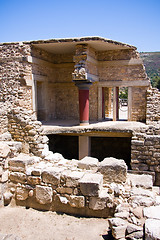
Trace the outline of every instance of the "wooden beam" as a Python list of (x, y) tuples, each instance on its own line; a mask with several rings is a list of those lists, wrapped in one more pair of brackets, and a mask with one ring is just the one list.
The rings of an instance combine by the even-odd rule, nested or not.
[(109, 66), (107, 67), (112, 66), (120, 66), (125, 65), (123, 66), (128, 65), (139, 65), (143, 64), (143, 61), (140, 59), (131, 59), (129, 60), (120, 60), (104, 61), (98, 61), (98, 64), (101, 66)]
[(55, 68), (70, 67), (74, 67), (74, 63), (70, 62), (72, 63), (59, 63), (57, 64), (49, 62), (48, 61), (37, 58), (36, 57), (28, 56), (27, 59), (28, 62), (34, 64), (46, 66), (51, 68)]
[(130, 87), (128, 86), (135, 87), (133, 86), (145, 87), (150, 86), (150, 84), (149, 80), (132, 80), (128, 81), (120, 80), (109, 80), (105, 79), (107, 80), (101, 80), (98, 82), (98, 86), (101, 87)]

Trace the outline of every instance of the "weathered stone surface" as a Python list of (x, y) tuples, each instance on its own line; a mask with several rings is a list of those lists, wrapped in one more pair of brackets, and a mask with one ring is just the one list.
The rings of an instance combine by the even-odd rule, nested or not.
[(97, 196), (99, 195), (99, 191), (102, 189), (103, 181), (103, 175), (99, 174), (95, 174), (87, 173), (80, 179), (79, 184), (80, 182), (80, 189), (83, 195), (86, 196)]
[(24, 173), (16, 172), (11, 172), (10, 175), (10, 177), (9, 177), (11, 181), (19, 183), (25, 183), (26, 179), (26, 175)]
[(127, 228), (127, 221), (120, 218), (111, 218), (107, 220), (109, 221), (109, 225), (112, 229), (112, 226), (118, 227), (119, 226), (124, 226), (124, 224)]
[(22, 201), (26, 200), (27, 199), (29, 195), (29, 191), (23, 187), (17, 187), (16, 190), (16, 199)]
[(49, 168), (48, 168), (42, 172), (42, 181), (46, 183), (50, 183), (54, 185), (57, 185), (60, 181), (60, 176), (63, 169), (61, 169), (57, 167), (51, 167)]
[(71, 195), (73, 191), (73, 189), (68, 187), (59, 187), (55, 190), (59, 193), (64, 194), (70, 194)]
[(85, 200), (84, 196), (77, 196), (71, 195), (68, 200), (69, 200), (69, 203), (71, 207), (80, 208), (86, 207), (85, 206)]
[(41, 184), (41, 178), (36, 176), (28, 176), (27, 180), (28, 184), (35, 185)]
[(0, 134), (0, 141), (11, 141), (12, 138), (10, 133), (8, 132), (4, 132), (6, 133)]
[(10, 152), (10, 148), (9, 147), (6, 143), (2, 142), (0, 142), (0, 157), (2, 158), (6, 158)]
[(22, 154), (20, 154), (16, 157), (10, 159), (8, 163), (9, 165), (9, 170), (12, 171), (21, 172), (25, 172), (27, 166), (39, 162), (40, 158), (35, 156), (30, 156), (26, 154), (20, 153)]
[(84, 173), (84, 172), (75, 171), (71, 171), (70, 173), (69, 171), (67, 175), (67, 171), (65, 175), (64, 173), (63, 175), (65, 178), (66, 182), (66, 186), (69, 187), (77, 187), (79, 183), (79, 180), (83, 177)]
[(141, 231), (143, 231), (143, 227), (138, 226), (134, 224), (129, 223), (127, 226), (126, 231), (126, 235), (130, 234), (134, 232)]
[(156, 219), (160, 220), (160, 206), (150, 206), (152, 207), (147, 207), (143, 209), (143, 213), (144, 217), (149, 218)]
[(6, 142), (9, 147), (10, 148), (12, 152), (17, 153), (19, 153), (22, 149), (22, 142), (12, 141), (8, 141)]
[(110, 202), (110, 198), (111, 198), (108, 193), (108, 189), (102, 189), (99, 193), (99, 197), (90, 197), (89, 206), (90, 209), (97, 210), (101, 210), (105, 208), (107, 204), (108, 203)]
[(141, 175), (129, 174), (128, 173), (127, 178), (130, 180), (132, 187), (140, 187), (145, 188), (147, 189), (152, 188), (153, 184), (153, 180), (151, 175), (143, 175), (145, 174)]
[(145, 239), (148, 240), (160, 240), (160, 220), (156, 219), (147, 219), (145, 222)]
[(52, 189), (53, 188), (44, 186), (36, 185), (36, 200), (41, 204), (48, 204), (52, 202), (52, 196), (53, 194)]
[(112, 229), (112, 234), (115, 239), (125, 238), (126, 226), (127, 225), (124, 225), (120, 226), (116, 226), (118, 227), (113, 226)]
[(148, 207), (154, 205), (155, 201), (155, 199), (151, 197), (138, 195), (139, 196), (136, 195), (132, 197), (132, 202), (138, 205), (139, 206), (143, 206)]
[(132, 195), (136, 195), (140, 196), (138, 195), (145, 196), (153, 198), (154, 196), (153, 192), (149, 190), (141, 188), (134, 188), (136, 187), (132, 188), (131, 193)]
[(105, 208), (106, 206), (106, 202), (107, 200), (103, 198), (93, 197), (91, 197), (89, 203), (89, 208), (95, 210), (101, 210)]
[(58, 153), (54, 153), (50, 151), (48, 151), (48, 155), (46, 157), (45, 155), (45, 160), (51, 161), (55, 161), (59, 162), (60, 160), (64, 160), (64, 156), (63, 158), (62, 154)]
[(78, 162), (78, 167), (82, 169), (91, 170), (89, 169), (97, 170), (98, 164), (99, 162), (97, 158), (89, 157), (87, 156), (85, 157), (79, 161)]
[(124, 219), (128, 219), (129, 215), (129, 211), (120, 211), (122, 212), (118, 212), (114, 214), (115, 217), (118, 218), (116, 217)]
[(3, 194), (4, 204), (5, 206), (9, 204), (13, 196), (14, 195), (10, 192), (8, 191)]
[(2, 183), (4, 183), (8, 181), (8, 174), (9, 174), (8, 170), (4, 171), (3, 170), (0, 181)]
[(112, 182), (121, 183), (126, 181), (127, 170), (127, 166), (124, 160), (120, 160), (110, 157), (112, 158), (106, 158), (101, 162), (100, 163), (98, 169), (98, 173), (99, 171), (102, 175), (103, 174), (104, 183), (110, 183)]
[(143, 238), (143, 231), (136, 231), (138, 232), (134, 232), (132, 233), (127, 235), (126, 238), (128, 240), (138, 240), (136, 239), (142, 240)]

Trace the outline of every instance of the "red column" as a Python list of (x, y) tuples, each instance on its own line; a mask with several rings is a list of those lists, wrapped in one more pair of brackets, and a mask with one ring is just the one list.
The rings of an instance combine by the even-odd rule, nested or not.
[(116, 117), (118, 121), (119, 119), (119, 87), (116, 87)]
[(89, 123), (89, 89), (79, 89), (79, 107), (80, 121), (80, 125), (88, 125)]

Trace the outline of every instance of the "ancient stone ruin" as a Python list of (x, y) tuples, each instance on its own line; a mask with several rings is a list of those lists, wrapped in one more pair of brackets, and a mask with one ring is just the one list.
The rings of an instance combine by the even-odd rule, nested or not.
[[(108, 218), (114, 239), (144, 239), (159, 239), (160, 221), (160, 198), (159, 194), (160, 178), (160, 92), (156, 89), (152, 88), (139, 55), (134, 46), (98, 37), (85, 37), (87, 38), (59, 39), (12, 43), (0, 43), (0, 163), (0, 206), (5, 206), (9, 204), (15, 204), (38, 209), (62, 212), (84, 216), (104, 217)], [(120, 99), (120, 91), (127, 91), (127, 100)], [(126, 112), (124, 120), (123, 108)]]

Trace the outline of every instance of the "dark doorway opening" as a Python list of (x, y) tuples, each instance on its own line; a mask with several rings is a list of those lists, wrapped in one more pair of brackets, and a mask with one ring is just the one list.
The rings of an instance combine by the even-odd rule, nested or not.
[(64, 158), (69, 159), (78, 159), (78, 136), (74, 136), (58, 135), (52, 134), (54, 135), (48, 135), (49, 141), (49, 150), (55, 153), (56, 152), (57, 152), (63, 155)]
[(127, 137), (91, 137), (91, 156), (96, 158), (100, 161), (107, 157), (114, 157), (118, 159), (123, 159), (126, 163), (128, 167), (128, 169), (131, 169), (130, 163), (131, 161), (131, 138)]

